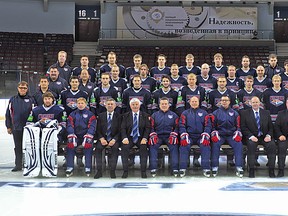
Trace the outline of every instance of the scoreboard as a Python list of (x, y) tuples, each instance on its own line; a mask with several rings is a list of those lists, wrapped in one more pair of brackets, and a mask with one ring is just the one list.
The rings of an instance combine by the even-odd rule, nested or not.
[(100, 18), (100, 6), (84, 6), (76, 5), (75, 12), (76, 13), (75, 16), (76, 20), (99, 20)]
[(288, 7), (286, 6), (283, 7), (279, 6), (275, 6), (274, 9), (274, 21), (288, 21)]

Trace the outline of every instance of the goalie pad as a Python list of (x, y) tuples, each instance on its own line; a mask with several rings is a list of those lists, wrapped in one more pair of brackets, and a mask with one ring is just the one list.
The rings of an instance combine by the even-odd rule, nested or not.
[(28, 126), (24, 127), (22, 144), (23, 149), (23, 153), (24, 167), (23, 176), (30, 177), (37, 177), (39, 174), (41, 169), (40, 152), (39, 148), (40, 146), (40, 130), (42, 130), (38, 127)]
[(42, 176), (47, 177), (55, 177), (57, 176), (58, 168), (57, 160), (58, 148), (57, 138), (58, 130), (55, 128), (44, 128), (43, 127), (42, 132), (41, 145), (42, 143), (41, 150), (42, 170)]

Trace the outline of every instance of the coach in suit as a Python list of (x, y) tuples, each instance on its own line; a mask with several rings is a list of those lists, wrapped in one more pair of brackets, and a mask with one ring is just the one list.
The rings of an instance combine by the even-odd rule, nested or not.
[(135, 145), (139, 148), (140, 154), (141, 178), (147, 178), (146, 172), (147, 166), (147, 158), (148, 156), (147, 143), (151, 127), (150, 125), (149, 116), (147, 113), (140, 111), (140, 107), (141, 103), (138, 98), (132, 98), (129, 104), (131, 109), (132, 110), (122, 115), (121, 132), (121, 136), (122, 140), (121, 151), (122, 151), (121, 156), (122, 156), (123, 172), (122, 178), (128, 178), (128, 164), (129, 150)]
[(269, 111), (267, 110), (260, 109), (260, 101), (258, 97), (254, 96), (251, 100), (252, 108), (246, 110), (242, 112), (241, 119), (241, 130), (243, 134), (246, 139), (247, 147), (247, 160), (249, 168), (249, 177), (254, 179), (255, 175), (255, 171), (254, 167), (255, 161), (255, 155), (257, 148), (259, 144), (263, 145), (267, 154), (268, 158), (269, 174), (270, 177), (275, 177), (274, 168), (275, 170), (276, 150), (276, 145), (273, 139), (273, 126)]
[(278, 112), (277, 118), (274, 126), (275, 134), (275, 138), (277, 139), (278, 149), (278, 163), (279, 171), (277, 177), (283, 177), (284, 175), (284, 169), (285, 165), (286, 155), (288, 144), (287, 137), (288, 139), (288, 99), (286, 99), (286, 109)]
[(108, 163), (110, 167), (110, 178), (116, 178), (115, 172), (117, 164), (119, 148), (120, 135), (120, 131), (119, 129), (121, 125), (121, 115), (114, 111), (116, 107), (116, 101), (112, 98), (110, 98), (105, 101), (105, 106), (107, 111), (100, 113), (98, 117), (96, 135), (97, 135), (96, 152), (96, 156), (97, 172), (94, 178), (97, 179), (102, 177), (102, 153), (105, 148), (111, 148), (111, 154), (108, 158)]

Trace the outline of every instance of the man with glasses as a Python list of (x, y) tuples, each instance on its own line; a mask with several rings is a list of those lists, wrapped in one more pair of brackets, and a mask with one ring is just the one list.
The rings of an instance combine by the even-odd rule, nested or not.
[(18, 82), (18, 94), (10, 98), (6, 112), (6, 118), (5, 123), (7, 130), (8, 134), (13, 134), (14, 143), (15, 147), (14, 146), (15, 158), (15, 166), (12, 170), (12, 172), (21, 171), (22, 169), (22, 145), (23, 133), (23, 129), (26, 124), (27, 119), (34, 105), (34, 99), (28, 93), (28, 83), (24, 81)]

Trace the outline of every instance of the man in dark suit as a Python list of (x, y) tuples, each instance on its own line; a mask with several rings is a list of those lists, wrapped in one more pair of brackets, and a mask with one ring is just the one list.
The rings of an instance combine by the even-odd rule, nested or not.
[(147, 178), (146, 170), (147, 168), (147, 158), (148, 156), (147, 143), (151, 127), (150, 125), (149, 116), (147, 113), (140, 111), (140, 107), (141, 103), (138, 98), (132, 98), (129, 103), (131, 110), (123, 115), (122, 119), (121, 128), (122, 145), (121, 146), (122, 154), (121, 152), (123, 168), (123, 173), (122, 178), (128, 178), (128, 163), (129, 151), (132, 147), (136, 145), (139, 149), (140, 154), (141, 178)]
[(96, 156), (97, 172), (94, 178), (97, 179), (102, 177), (102, 153), (105, 148), (111, 148), (111, 154), (108, 158), (108, 163), (110, 167), (110, 178), (116, 178), (115, 172), (117, 164), (118, 156), (118, 152), (120, 137), (120, 131), (119, 129), (121, 125), (121, 115), (114, 111), (116, 107), (116, 101), (112, 98), (110, 98), (105, 101), (105, 106), (107, 111), (99, 114), (98, 118), (96, 134), (97, 135), (96, 152)]
[(255, 171), (254, 167), (255, 161), (255, 155), (257, 148), (259, 144), (263, 145), (267, 153), (268, 159), (269, 175), (271, 178), (275, 177), (274, 168), (275, 170), (276, 150), (276, 145), (273, 139), (273, 126), (269, 111), (267, 110), (260, 109), (260, 101), (258, 97), (254, 96), (251, 101), (252, 108), (246, 110), (242, 112), (241, 119), (241, 130), (246, 140), (247, 146), (247, 160), (249, 168), (249, 177), (254, 179), (255, 175)]
[(286, 156), (286, 154), (288, 146), (287, 135), (288, 137), (288, 123), (287, 125), (288, 117), (288, 99), (286, 99), (286, 109), (279, 112), (278, 113), (274, 127), (275, 133), (275, 137), (278, 141), (277, 140), (278, 146), (278, 165), (279, 169), (277, 177), (284, 177), (284, 171)]

